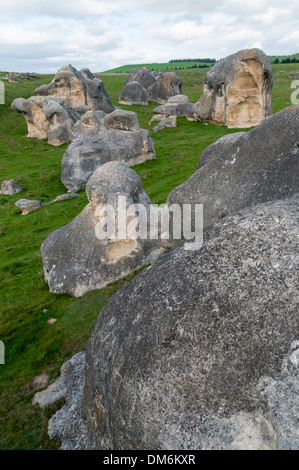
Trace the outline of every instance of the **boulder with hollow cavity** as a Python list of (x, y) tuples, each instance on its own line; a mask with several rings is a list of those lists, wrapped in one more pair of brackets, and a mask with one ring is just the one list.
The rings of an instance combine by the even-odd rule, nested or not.
[(273, 75), (271, 63), (265, 53), (259, 49), (255, 49), (242, 50), (221, 60), (213, 66), (206, 75), (201, 98), (196, 104), (198, 108), (198, 118), (203, 121), (210, 122), (221, 125), (225, 125), (231, 128), (246, 128), (259, 125), (271, 116), (271, 99), (273, 80)]
[(102, 80), (85, 68), (79, 71), (74, 67), (70, 65), (66, 65), (59, 70), (50, 84), (40, 86), (35, 90), (35, 94), (39, 96), (51, 96), (65, 99), (69, 107), (75, 110), (85, 106), (92, 110), (101, 110), (107, 113), (112, 112), (114, 109), (109, 96), (104, 87)]

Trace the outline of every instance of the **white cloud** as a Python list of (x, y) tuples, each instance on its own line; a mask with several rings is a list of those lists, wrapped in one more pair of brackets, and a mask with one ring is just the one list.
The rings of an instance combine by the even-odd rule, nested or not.
[(1, 40), (0, 57), (1, 68), (5, 70), (25, 71), (54, 72), (65, 63), (71, 63), (77, 68), (88, 67), (95, 71), (102, 71), (120, 65), (131, 63), (161, 62), (176, 58), (199, 57), (208, 57), (221, 58), (238, 50), (251, 47), (259, 47), (269, 54), (289, 54), (298, 52), (299, 10), (298, 0), (290, 0), (286, 3), (278, 0), (252, 0), (248, 3), (235, 0), (147, 0), (115, 0), (111, 2), (99, 0), (72, 0), (44, 2), (37, 0), (0, 0), (0, 36)]

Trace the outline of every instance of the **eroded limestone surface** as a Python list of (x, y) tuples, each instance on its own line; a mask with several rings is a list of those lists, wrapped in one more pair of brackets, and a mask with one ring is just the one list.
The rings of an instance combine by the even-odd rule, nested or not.
[(258, 49), (249, 49), (240, 51), (221, 60), (213, 66), (206, 75), (201, 98), (196, 104), (198, 108), (198, 117), (203, 121), (213, 122), (222, 125), (226, 125), (230, 128), (246, 128), (256, 126), (260, 124), (272, 114), (271, 109), (271, 97), (273, 81), (273, 76), (271, 63), (265, 53)]

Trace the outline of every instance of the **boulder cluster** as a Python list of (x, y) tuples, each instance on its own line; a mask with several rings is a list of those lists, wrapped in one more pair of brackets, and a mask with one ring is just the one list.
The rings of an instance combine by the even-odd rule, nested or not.
[(90, 110), (101, 110), (106, 113), (113, 112), (114, 108), (101, 80), (87, 69), (83, 69), (78, 71), (70, 65), (66, 65), (59, 70), (50, 84), (38, 87), (35, 91), (35, 96), (28, 99), (18, 98), (12, 102), (12, 108), (23, 115), (26, 119), (28, 128), (28, 137), (34, 137), (40, 139), (47, 139), (51, 145), (59, 145), (70, 141), (74, 124), (78, 121), (83, 114)]
[(71, 142), (63, 156), (61, 168), (61, 179), (68, 191), (75, 191), (84, 188), (88, 179), (99, 166), (110, 161), (118, 161), (126, 163), (132, 166), (156, 158), (153, 142), (148, 131), (140, 128), (137, 113), (117, 109), (113, 106), (101, 80), (87, 69), (77, 70), (68, 64), (60, 69), (50, 84), (41, 86), (34, 91), (37, 96), (33, 96), (28, 99), (18, 98), (13, 101), (12, 108), (24, 115), (27, 121), (28, 131), (28, 137), (34, 137), (40, 139), (48, 139), (48, 143), (55, 146)]
[[(299, 338), (297, 252), (298, 246), (298, 206), (299, 104), (271, 115), (272, 70), (268, 58), (258, 48), (236, 53), (216, 63), (207, 74), (200, 100), (194, 104), (182, 92), (182, 82), (175, 73), (154, 74), (145, 68), (133, 70), (120, 95), (120, 103), (145, 105), (150, 100), (158, 103), (152, 122), (159, 120), (153, 131), (175, 126), (178, 117), (240, 128), (256, 127), (248, 132), (238, 132), (221, 138), (203, 151), (194, 174), (169, 194), (165, 208), (173, 208), (168, 214), (168, 231), (162, 224), (154, 232), (151, 221), (160, 217), (160, 209), (152, 204), (132, 166), (155, 157), (154, 145), (147, 130), (140, 128), (137, 113), (114, 108), (101, 80), (86, 69), (78, 71), (70, 66), (63, 67), (51, 83), (38, 88), (34, 97), (14, 100), (12, 107), (27, 118), (29, 137), (46, 138), (53, 145), (71, 141), (62, 159), (61, 178), (69, 193), (85, 187), (88, 201), (83, 211), (68, 224), (51, 233), (41, 245), (44, 275), (51, 293), (79, 296), (102, 287), (143, 267), (142, 271), (113, 296), (100, 313), (86, 348), (62, 366), (61, 375), (47, 390), (37, 394), (33, 401), (44, 407), (64, 397), (66, 404), (51, 417), (48, 429), (50, 437), (60, 438), (62, 449), (138, 450), (271, 449), (298, 449)], [(175, 208), (183, 215), (185, 206), (191, 208), (188, 221), (192, 221), (201, 207), (203, 242), (200, 246), (185, 228), (186, 219), (176, 217)], [(24, 214), (41, 206), (41, 202), (24, 200), (19, 205)], [(22, 189), (10, 181), (4, 184), (2, 191), (18, 191)]]
[(247, 128), (257, 126), (271, 116), (271, 100), (273, 77), (271, 63), (265, 53), (259, 49), (242, 50), (223, 59), (213, 65), (206, 75), (202, 92), (200, 99), (194, 104), (189, 102), (186, 95), (180, 100), (175, 97), (176, 101), (169, 100), (161, 106), (154, 109), (154, 113), (168, 116), (185, 117), (189, 119), (205, 122), (209, 122), (219, 125), (224, 125), (230, 128)]
[(129, 77), (119, 95), (119, 103), (127, 105), (147, 105), (149, 100), (163, 104), (171, 97), (182, 94), (182, 81), (175, 72), (166, 72), (152, 73), (145, 67), (137, 69), (133, 69)]
[[(248, 133), (242, 132), (223, 137), (202, 152), (196, 172), (169, 195), (168, 204), (203, 204), (203, 247), (185, 250), (185, 244), (175, 240), (169, 241), (173, 248), (158, 256), (157, 260), (116, 293), (101, 311), (86, 348), (62, 366), (62, 375), (48, 390), (37, 396), (34, 401), (44, 406), (64, 396), (66, 403), (49, 421), (48, 435), (61, 439), (62, 449), (100, 449), (203, 450), (208, 449), (249, 450), (298, 449), (299, 324), (298, 309), (298, 279), (296, 265), (298, 234), (298, 152), (299, 104), (279, 112)], [(102, 165), (88, 181), (86, 189), (90, 203), (73, 222), (50, 235), (42, 246), (45, 274), (52, 290), (58, 293), (63, 285), (76, 296), (101, 284), (101, 279), (127, 272), (128, 263), (139, 259), (143, 264), (146, 251), (150, 258), (156, 258), (163, 246), (159, 240), (140, 246), (136, 239), (97, 241), (93, 229), (103, 216), (101, 209), (107, 201), (116, 208), (116, 195), (124, 195), (148, 208), (149, 201), (135, 172), (122, 163), (115, 162)]]

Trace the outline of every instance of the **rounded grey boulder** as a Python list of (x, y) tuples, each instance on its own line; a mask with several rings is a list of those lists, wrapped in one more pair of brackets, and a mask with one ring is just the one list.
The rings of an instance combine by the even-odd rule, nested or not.
[(182, 208), (183, 204), (203, 204), (203, 226), (207, 227), (219, 219), (237, 210), (260, 203), (291, 196), (299, 191), (298, 174), (298, 162), (299, 144), (298, 137), (299, 115), (299, 104), (285, 109), (275, 114), (251, 131), (244, 133), (238, 133), (223, 137), (209, 147), (206, 148), (200, 158), (197, 171), (182, 184), (173, 190), (168, 197), (167, 204), (179, 204)]
[(0, 193), (0, 194), (5, 195), (13, 195), (19, 192), (26, 190), (26, 188), (21, 185), (16, 184), (12, 178), (11, 180), (3, 181), (1, 186)]
[[(138, 221), (135, 210), (128, 212), (130, 207), (139, 204), (147, 214), (150, 209), (150, 199), (143, 190), (140, 177), (125, 163), (114, 161), (102, 165), (94, 172), (87, 182), (86, 191), (89, 203), (75, 219), (65, 226), (53, 232), (46, 238), (41, 247), (43, 266), (45, 278), (49, 285), (50, 291), (54, 293), (68, 293), (75, 296), (81, 296), (86, 292), (104, 287), (109, 283), (124, 277), (142, 266), (151, 262), (163, 251), (161, 241), (135, 237), (134, 221)], [(115, 222), (114, 233), (106, 232), (105, 228), (107, 211), (113, 211), (112, 217)], [(123, 222), (122, 236), (119, 231), (118, 216)], [(119, 201), (120, 196), (124, 202), (120, 206)]]
[(156, 82), (156, 79), (153, 73), (149, 71), (146, 67), (141, 67), (143, 68), (137, 68), (132, 70), (127, 81), (125, 85), (129, 83), (130, 82), (137, 82), (145, 89), (149, 88), (152, 85)]
[(53, 418), (49, 424), (55, 423), (55, 435), (62, 439), (62, 448), (179, 450), (186, 449), (298, 449), (297, 429), (298, 409), (298, 379), (299, 355), (298, 279), (296, 269), (298, 226), (297, 216), (299, 199), (298, 195), (283, 201), (274, 201), (237, 212), (218, 222), (205, 231), (202, 250), (186, 251), (182, 245), (170, 250), (113, 296), (101, 312), (89, 341), (86, 353), (85, 381), (79, 387), (84, 398), (73, 402), (73, 416), (80, 416), (80, 421), (70, 419), (66, 430), (65, 421)]
[(123, 88), (120, 93), (119, 98), (119, 103), (129, 105), (148, 105), (148, 94), (146, 91), (138, 81), (128, 81)]

